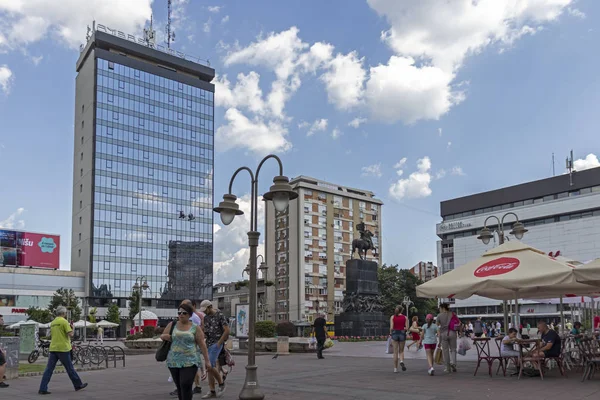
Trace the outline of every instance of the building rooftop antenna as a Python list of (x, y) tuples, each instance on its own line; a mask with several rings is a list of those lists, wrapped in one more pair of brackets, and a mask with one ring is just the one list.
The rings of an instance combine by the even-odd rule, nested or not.
[(151, 14), (151, 19), (150, 24), (148, 28), (144, 28), (143, 33), (144, 31), (144, 39), (148, 47), (154, 47), (155, 45), (155, 36), (156, 32), (153, 28), (153, 17)]
[(555, 175), (555, 155), (556, 154), (552, 153), (552, 172), (554, 178)]
[(172, 0), (168, 0), (168, 15), (166, 29), (166, 43), (168, 48), (170, 49), (170, 45), (172, 41), (175, 41), (175, 32), (171, 30), (171, 26), (172, 20), (171, 21), (172, 9)]
[(571, 150), (570, 153), (570, 157), (567, 157), (566, 162), (566, 169), (568, 170), (569, 174), (569, 183), (571, 187), (573, 184), (573, 180), (572, 178), (574, 170), (573, 167), (573, 150)]

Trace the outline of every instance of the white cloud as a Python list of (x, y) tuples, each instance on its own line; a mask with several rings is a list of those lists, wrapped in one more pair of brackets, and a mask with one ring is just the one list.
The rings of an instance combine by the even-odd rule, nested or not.
[(359, 118), (357, 117), (348, 123), (348, 126), (350, 126), (354, 128), (359, 128), (360, 125), (367, 122), (367, 119), (365, 118)]
[(438, 119), (463, 100), (466, 95), (453, 82), (466, 57), (480, 52), (492, 44), (507, 48), (524, 35), (537, 33), (545, 24), (555, 21), (573, 0), (511, 0), (445, 1), (431, 0), (407, 1), (385, 0), (367, 0), (369, 5), (390, 24), (390, 29), (381, 33), (381, 38), (395, 53), (386, 65), (372, 67), (367, 86), (365, 100), (374, 117), (387, 122), (403, 121), (407, 125), (423, 119)]
[(442, 131), (443, 133), (442, 128), (438, 128), (438, 134), (441, 138), (442, 135)]
[(334, 128), (331, 135), (334, 140), (339, 138), (339, 137), (343, 135), (343, 132), (337, 127), (335, 128)]
[(586, 14), (578, 9), (576, 8), (570, 8), (570, 6), (567, 10), (569, 14), (569, 15), (573, 16), (577, 18), (585, 19), (586, 18)]
[[(417, 171), (412, 173), (405, 179), (400, 179), (389, 187), (389, 195), (396, 200), (401, 200), (405, 198), (421, 198), (430, 196), (432, 192), (430, 185), (432, 178), (430, 173), (431, 167), (431, 160), (426, 156), (417, 161)], [(404, 163), (398, 163), (400, 166), (404, 165)]]
[(574, 160), (574, 168), (576, 171), (580, 171), (592, 168), (600, 167), (600, 163), (598, 157), (594, 154), (588, 154), (585, 159), (580, 159)]
[(447, 149), (449, 150), (451, 148), (452, 144), (451, 140), (450, 142), (449, 140), (447, 143)]
[(14, 78), (13, 74), (10, 68), (6, 65), (0, 65), (0, 88), (5, 94), (9, 94)]
[(351, 109), (359, 104), (363, 95), (364, 82), (366, 75), (363, 65), (364, 58), (358, 58), (358, 52), (354, 51), (345, 55), (339, 54), (328, 63), (326, 72), (320, 78), (325, 84), (328, 95), (328, 100), (337, 108), (343, 110)]
[(11, 214), (4, 220), (0, 220), (0, 228), (11, 229), (25, 229), (25, 222), (23, 219), (19, 219), (25, 211), (25, 208), (19, 208)]
[(230, 18), (229, 15), (224, 16), (221, 20), (221, 23), (224, 24), (228, 22)]
[(220, 6), (208, 6), (207, 8), (209, 12), (214, 13), (219, 13), (222, 7)]
[(84, 41), (88, 24), (95, 20), (113, 29), (117, 29), (130, 34), (139, 34), (152, 13), (151, 6), (152, 0), (88, 0), (84, 1), (74, 0), (63, 0), (58, 7), (55, 2), (43, 0), (13, 1), (4, 0), (0, 2), (0, 26), (4, 35), (0, 40), (0, 50), (14, 50), (45, 39), (49, 37), (75, 49)]
[(446, 170), (444, 169), (440, 169), (436, 174), (435, 179), (441, 179), (445, 177), (446, 175)]
[(307, 135), (307, 136), (311, 136), (317, 132), (326, 130), (328, 125), (328, 120), (326, 119), (317, 119), (311, 124), (305, 121), (299, 124), (298, 127), (302, 129), (304, 129), (308, 128)]
[(203, 32), (205, 33), (209, 33), (211, 32), (212, 22), (212, 17), (208, 17), (210, 18), (203, 24)]
[(412, 124), (423, 119), (438, 119), (450, 110), (452, 106), (461, 102), (464, 98), (463, 92), (452, 88), (451, 83), (454, 78), (454, 74), (446, 72), (439, 68), (432, 66), (416, 66), (414, 58), (406, 57), (392, 56), (386, 65), (381, 64), (370, 68), (370, 76), (367, 82), (365, 96), (367, 103), (373, 117), (387, 123), (402, 121), (406, 124)]
[(231, 87), (231, 84), (226, 75), (220, 76), (216, 76), (213, 82), (215, 85), (215, 92), (220, 94), (214, 98), (216, 106), (231, 108), (242, 108), (250, 111), (254, 113), (262, 115), (266, 113), (266, 106), (263, 100), (263, 93), (259, 85), (260, 77), (258, 73), (252, 71), (247, 74), (241, 73), (237, 75), (237, 81), (234, 87)]
[(381, 169), (381, 163), (376, 163), (378, 164), (374, 164), (367, 166), (361, 168), (362, 172), (362, 176), (367, 177), (371, 176), (379, 178), (383, 175)]
[[(222, 226), (219, 224), (214, 224), (213, 228), (215, 253), (214, 256), (214, 275), (215, 283), (238, 281), (242, 279), (242, 273), (249, 261), (249, 252), (247, 232), (250, 230), (250, 195), (244, 195), (238, 199), (238, 203), (244, 214), (240, 216), (236, 216), (233, 222), (227, 226)], [(264, 203), (261, 197), (258, 198), (258, 221), (264, 221)], [(262, 239), (259, 245), (258, 254), (264, 254), (264, 235), (260, 234)]]
[(401, 159), (394, 165), (395, 170), (396, 169), (400, 169), (403, 168), (403, 167), (406, 163), (407, 162), (407, 158), (405, 157)]
[(466, 175), (463, 170), (462, 167), (458, 166), (456, 166), (452, 168), (451, 173), (453, 175), (459, 176), (463, 176)]
[(217, 146), (224, 151), (235, 148), (246, 148), (250, 151), (256, 154), (261, 155), (274, 152), (284, 152), (290, 150), (292, 145), (287, 139), (288, 130), (281, 123), (274, 121), (266, 121), (260, 117), (248, 118), (239, 110), (235, 108), (229, 108), (225, 113), (224, 119), (227, 123), (220, 126), (217, 130), (216, 136)]
[(39, 55), (41, 56), (33, 56), (32, 55), (31, 60), (35, 66), (38, 66), (44, 58), (43, 55)]

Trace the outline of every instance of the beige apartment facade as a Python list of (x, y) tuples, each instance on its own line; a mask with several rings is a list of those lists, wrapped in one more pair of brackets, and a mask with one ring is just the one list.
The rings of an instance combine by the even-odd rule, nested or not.
[(335, 315), (341, 313), (346, 273), (346, 261), (351, 258), (352, 240), (359, 237), (356, 227), (362, 221), (368, 230), (374, 233), (373, 242), (377, 252), (368, 251), (367, 258), (381, 265), (382, 256), (381, 239), (381, 208), (383, 204), (372, 192), (333, 184), (305, 176), (300, 176), (289, 182), (299, 195), (283, 213), (277, 213), (270, 202), (266, 203), (265, 253), (267, 265), (274, 267), (269, 269), (268, 276), (275, 284), (267, 289), (267, 293), (270, 315), (274, 321), (311, 322), (317, 312), (326, 314), (329, 321), (333, 321)]

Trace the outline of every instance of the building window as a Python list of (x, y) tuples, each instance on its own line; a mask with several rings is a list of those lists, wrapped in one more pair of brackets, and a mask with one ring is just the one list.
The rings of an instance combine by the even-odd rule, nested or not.
[(80, 169), (80, 177), (83, 177), (83, 169)]
[(80, 192), (81, 194), (83, 190), (83, 186), (81, 183), (80, 185)]
[(117, 120), (119, 119), (119, 115), (118, 112), (114, 111), (113, 110), (112, 116), (113, 120)]
[(139, 135), (138, 133), (134, 133), (133, 136), (133, 140), (135, 141), (139, 141)]
[(112, 136), (113, 134), (113, 128), (111, 127), (107, 127), (107, 134), (108, 136)]
[(81, 139), (81, 143), (83, 146), (84, 142), (84, 138), (82, 135)]
[(79, 208), (82, 209), (82, 201), (80, 200), (79, 204)]
[(154, 176), (153, 170), (154, 169), (150, 168), (148, 170), (148, 175), (150, 176)]
[(81, 249), (79, 249), (78, 252), (78, 257), (81, 257)]
[(144, 95), (148, 97), (150, 96), (150, 89), (148, 88), (144, 88)]
[(151, 232), (147, 232), (147, 239), (148, 241), (152, 241), (153, 239), (153, 233)]
[(83, 158), (83, 151), (80, 155), (80, 159), (82, 162)]
[(106, 168), (108, 169), (112, 169), (112, 161), (110, 160), (106, 160)]
[(84, 105), (82, 105), (81, 108), (81, 112), (83, 115), (84, 111)]
[(137, 264), (131, 264), (131, 272), (137, 272)]
[(177, 179), (178, 181), (182, 181), (182, 174), (178, 173), (177, 174)]
[(143, 215), (142, 218), (142, 222), (143, 224), (147, 224), (148, 222), (148, 217), (147, 215)]
[(114, 101), (114, 97), (113, 94), (108, 94), (107, 97), (107, 101), (112, 103)]
[(105, 195), (105, 202), (109, 203), (113, 201), (112, 200), (111, 194), (107, 193)]
[(104, 230), (104, 235), (107, 236), (111, 236), (111, 228), (109, 227), (105, 227)]
[(149, 152), (145, 151), (143, 153), (143, 158), (145, 159), (149, 159)]
[(80, 232), (78, 235), (78, 239), (80, 242), (82, 238), (82, 234)]
[(142, 256), (143, 252), (143, 249), (141, 247), (137, 247), (136, 250), (136, 255), (138, 256)]
[(118, 145), (117, 148), (117, 154), (123, 154), (123, 146)]
[(120, 89), (124, 89), (125, 87), (125, 82), (120, 80), (118, 81), (119, 87)]
[(163, 187), (162, 193), (166, 195), (168, 195), (168, 187), (164, 186)]
[(115, 219), (118, 220), (122, 220), (122, 212), (116, 212)]
[(167, 159), (168, 164), (173, 164), (173, 158), (172, 156), (168, 156)]
[(109, 251), (111, 252), (109, 253), (115, 254), (116, 252), (116, 245), (110, 245)]
[(108, 67), (110, 70), (114, 70), (114, 63), (109, 61), (108, 63)]
[(110, 270), (110, 262), (106, 261), (104, 261), (104, 270)]
[(79, 225), (83, 224), (82, 223), (82, 218), (80, 215), (79, 220)]
[(111, 186), (117, 186), (117, 179), (115, 178), (111, 178)]

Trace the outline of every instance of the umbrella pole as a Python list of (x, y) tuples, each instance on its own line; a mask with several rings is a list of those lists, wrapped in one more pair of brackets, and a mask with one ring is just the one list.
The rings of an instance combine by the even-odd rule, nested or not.
[(504, 318), (504, 327), (503, 327), (505, 335), (508, 331), (508, 320), (509, 322), (508, 313), (508, 303), (505, 299), (503, 302)]
[(564, 313), (563, 296), (560, 296), (560, 308), (561, 326), (561, 333), (564, 333), (565, 324)]
[(518, 291), (515, 291), (515, 324), (514, 328), (518, 330), (517, 331), (520, 335), (520, 319), (518, 302), (519, 294), (518, 296)]

